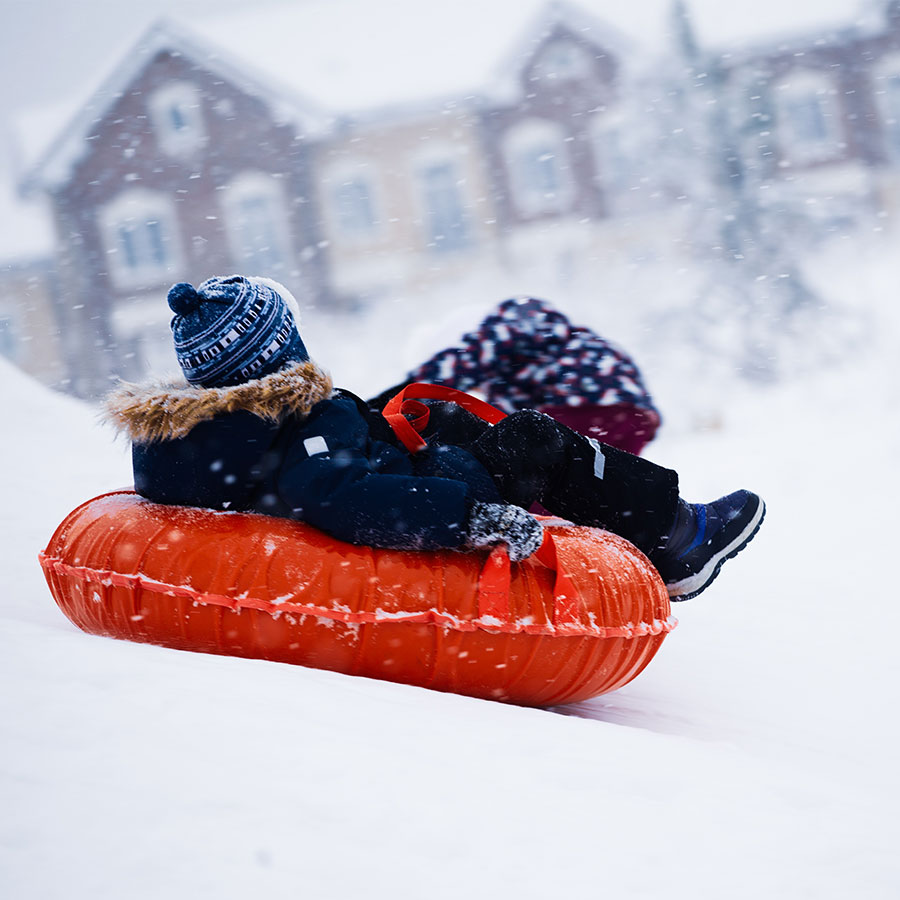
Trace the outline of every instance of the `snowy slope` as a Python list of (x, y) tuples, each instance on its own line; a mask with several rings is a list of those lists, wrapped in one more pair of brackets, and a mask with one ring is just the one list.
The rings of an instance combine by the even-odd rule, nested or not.
[[(45, 391), (3, 365), (0, 392), (7, 429), (0, 456), (4, 548), (0, 607), (0, 896), (26, 900), (129, 898), (450, 898), (895, 898), (900, 892), (895, 816), (900, 794), (895, 756), (900, 612), (893, 575), (900, 435), (897, 321), (893, 295), (899, 269), (888, 248), (867, 256), (854, 247), (820, 262), (818, 278), (879, 317), (870, 355), (843, 369), (764, 393), (743, 391), (719, 395), (721, 429), (699, 432), (683, 427), (687, 382), (655, 372), (673, 428), (652, 446), (651, 457), (682, 470), (685, 495), (702, 499), (744, 485), (762, 491), (769, 504), (768, 520), (750, 550), (728, 565), (713, 589), (675, 610), (681, 623), (645, 673), (625, 690), (555, 712), (524, 709), (278, 664), (184, 653), (83, 635), (55, 610), (35, 557), (64, 513), (83, 498), (130, 481), (127, 449), (95, 424), (95, 411)], [(314, 342), (323, 361), (343, 358), (323, 329)]]

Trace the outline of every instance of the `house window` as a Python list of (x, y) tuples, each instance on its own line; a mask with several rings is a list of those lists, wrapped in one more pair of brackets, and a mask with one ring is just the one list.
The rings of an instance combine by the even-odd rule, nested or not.
[(264, 173), (248, 172), (234, 179), (225, 192), (223, 203), (232, 253), (238, 265), (258, 275), (284, 273), (291, 263), (290, 234), (281, 185), (278, 180)]
[(17, 338), (17, 330), (15, 321), (12, 316), (0, 313), (0, 355), (6, 357), (11, 360), (16, 361), (19, 355), (20, 344)]
[(185, 156), (203, 148), (207, 142), (202, 113), (201, 95), (196, 87), (186, 82), (174, 82), (154, 92), (150, 100), (151, 115), (157, 140), (164, 153), (171, 156)]
[(164, 281), (177, 270), (179, 261), (176, 220), (170, 199), (166, 195), (144, 190), (136, 190), (123, 193), (100, 212), (100, 223), (110, 264), (110, 273), (115, 283), (121, 287), (149, 286)]
[(537, 78), (555, 81), (570, 81), (586, 77), (590, 74), (591, 62), (585, 50), (570, 40), (555, 40), (550, 43), (539, 56), (534, 72)]
[(360, 236), (367, 237), (373, 233), (376, 225), (372, 197), (369, 185), (364, 179), (357, 178), (343, 183), (334, 189), (334, 199), (337, 211), (338, 225), (342, 233), (352, 237)]
[(351, 243), (364, 243), (373, 239), (379, 232), (375, 184), (364, 163), (342, 163), (326, 173), (324, 183), (330, 220), (337, 239)]
[(570, 206), (573, 196), (569, 170), (568, 154), (562, 129), (554, 123), (546, 121), (530, 120), (515, 127), (507, 134), (504, 144), (505, 156), (512, 186), (515, 204), (523, 214), (528, 215), (564, 211)]
[(893, 159), (900, 159), (900, 57), (893, 55), (883, 60), (874, 73), (874, 84), (876, 100), (881, 118), (886, 154)]
[(157, 267), (164, 266), (167, 258), (163, 227), (158, 218), (144, 218), (144, 220), (121, 222), (117, 225), (118, 241), (124, 264), (132, 271), (140, 267), (150, 265)]
[(600, 187), (607, 196), (612, 197), (626, 193), (632, 188), (633, 166), (626, 149), (625, 130), (620, 123), (611, 124), (604, 121), (597, 123), (593, 130), (593, 147), (596, 164), (597, 178)]
[(470, 244), (470, 234), (457, 164), (449, 160), (426, 163), (420, 170), (421, 189), (424, 209), (424, 217), (428, 246), (437, 251), (451, 251), (461, 249)]
[(790, 161), (805, 163), (827, 160), (842, 155), (842, 129), (840, 119), (840, 110), (835, 99), (833, 85), (828, 77), (817, 73), (807, 72), (791, 76), (776, 87), (774, 96), (777, 126), (783, 154)]

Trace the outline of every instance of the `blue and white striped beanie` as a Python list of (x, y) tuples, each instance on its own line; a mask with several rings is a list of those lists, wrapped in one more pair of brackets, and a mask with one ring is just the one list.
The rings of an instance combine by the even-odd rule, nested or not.
[(176, 356), (188, 383), (204, 387), (227, 387), (274, 373), (292, 361), (303, 361), (309, 358), (297, 328), (299, 314), (291, 294), (280, 285), (267, 279), (231, 276), (209, 278), (196, 288), (187, 283), (176, 284), (169, 290), (167, 300), (175, 315), (171, 322)]

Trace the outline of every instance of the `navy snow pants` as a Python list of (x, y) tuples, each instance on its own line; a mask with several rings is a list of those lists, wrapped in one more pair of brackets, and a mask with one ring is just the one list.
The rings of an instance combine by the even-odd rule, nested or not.
[(550, 512), (578, 524), (604, 528), (625, 538), (651, 556), (674, 523), (679, 495), (677, 473), (619, 449), (589, 439), (544, 414), (533, 410), (518, 410), (491, 427), (454, 404), (430, 401), (431, 417), (424, 436), (435, 435), (439, 440), (465, 447), (485, 466), (506, 501), (527, 509), (537, 502)]

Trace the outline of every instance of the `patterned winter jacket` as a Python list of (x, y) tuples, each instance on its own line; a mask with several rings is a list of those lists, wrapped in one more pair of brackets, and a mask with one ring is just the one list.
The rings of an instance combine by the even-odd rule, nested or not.
[(132, 440), (135, 487), (139, 494), (154, 502), (229, 510), (248, 511), (303, 520), (338, 539), (372, 546), (417, 549), (457, 548), (462, 544), (471, 501), (503, 502), (488, 472), (470, 453), (437, 435), (425, 450), (412, 457), (396, 439), (386, 420), (351, 393), (333, 389), (330, 377), (310, 361), (295, 364), (272, 375), (228, 388), (199, 388), (184, 383), (141, 386), (124, 384), (107, 398), (107, 417)]

